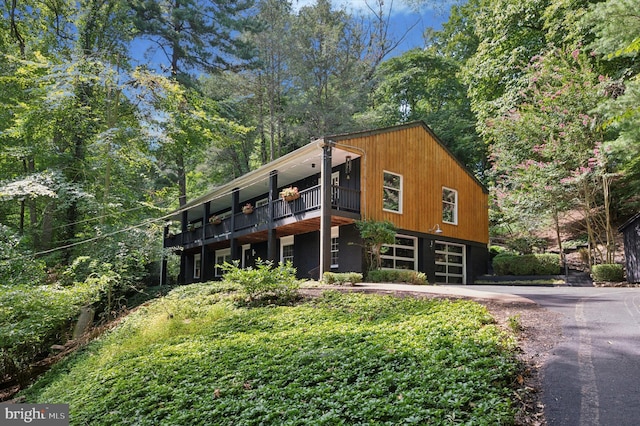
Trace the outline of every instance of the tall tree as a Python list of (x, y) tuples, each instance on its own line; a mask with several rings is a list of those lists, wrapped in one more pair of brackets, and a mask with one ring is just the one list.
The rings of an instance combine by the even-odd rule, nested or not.
[(285, 116), (285, 109), (288, 86), (291, 81), (291, 76), (287, 61), (291, 52), (290, 48), (291, 40), (290, 36), (292, 17), (291, 3), (287, 0), (264, 0), (259, 2), (259, 9), (258, 18), (262, 24), (261, 30), (252, 35), (251, 39), (257, 50), (257, 63), (255, 67), (245, 80), (246, 86), (250, 86), (254, 94), (254, 115), (260, 143), (260, 159), (262, 164), (273, 160), (281, 155), (280, 150), (288, 132)]
[(640, 191), (640, 18), (637, 12), (640, 7), (639, 0), (609, 0), (591, 6), (583, 21), (583, 27), (591, 29), (593, 40), (589, 46), (602, 59), (613, 80), (606, 89), (608, 100), (600, 106), (600, 112), (607, 118), (606, 125), (609, 129), (618, 131), (618, 137), (608, 145), (615, 157), (625, 182), (617, 188), (617, 192), (629, 210), (625, 214), (635, 212), (640, 204), (637, 195)]
[[(196, 82), (191, 73), (200, 72), (217, 72), (227, 69), (237, 69), (245, 62), (254, 56), (254, 50), (238, 36), (243, 31), (249, 32), (253, 28), (251, 10), (253, 0), (234, 1), (220, 0), (136, 0), (129, 3), (135, 14), (135, 25), (139, 32), (139, 37), (152, 43), (149, 54), (161, 53), (168, 62), (165, 66), (172, 79), (190, 88), (196, 88)], [(165, 159), (175, 171), (179, 192), (178, 196), (180, 205), (185, 205), (187, 197), (187, 176), (195, 168), (190, 159), (194, 154), (204, 152), (209, 142), (201, 135), (195, 135), (192, 128), (178, 128), (182, 124), (189, 125), (189, 110), (194, 104), (184, 97), (178, 104), (170, 107), (173, 115), (171, 139), (168, 146), (163, 150)], [(191, 100), (197, 95), (192, 91)]]
[(361, 29), (353, 25), (349, 15), (343, 10), (332, 11), (330, 0), (318, 0), (315, 5), (303, 7), (294, 21), (292, 32), (291, 54), (288, 61), (293, 77), (294, 93), (287, 112), (295, 121), (298, 143), (323, 135), (353, 129), (351, 118), (356, 111), (362, 110), (366, 93), (364, 77), (367, 71), (362, 55), (364, 48)]
[(237, 36), (242, 31), (249, 31), (252, 27), (252, 12), (253, 0), (230, 1), (226, 0), (135, 0), (128, 3), (134, 12), (134, 17), (139, 39), (151, 43), (148, 54), (152, 56), (158, 54), (164, 57), (167, 62), (160, 65), (183, 84), (194, 84), (190, 73), (199, 72), (215, 72), (227, 69), (237, 69), (242, 62), (251, 59), (254, 55), (252, 48)]
[(475, 14), (473, 27), (480, 42), (474, 54), (465, 63), (463, 70), (463, 80), (468, 87), (472, 110), (477, 114), (479, 128), (482, 134), (487, 119), (498, 116), (511, 108), (517, 100), (517, 94), (527, 84), (524, 70), (533, 56), (542, 53), (546, 46), (543, 13), (550, 0), (528, 0), (520, 2), (514, 2), (507, 0), (483, 0), (467, 12)]
[(605, 136), (600, 127), (603, 118), (593, 111), (604, 98), (604, 91), (607, 81), (594, 70), (588, 55), (578, 50), (557, 49), (537, 57), (527, 69), (529, 85), (521, 94), (521, 99), (517, 106), (488, 126), (495, 135), (491, 138), (496, 141), (491, 147), (499, 204), (503, 211), (515, 213), (512, 218), (526, 218), (523, 222), (535, 227), (546, 217), (555, 220), (559, 248), (563, 248), (557, 216), (569, 207), (583, 210), (585, 227), (591, 247), (596, 250), (604, 246), (606, 253), (598, 255), (601, 261), (611, 261), (614, 250), (608, 196), (611, 180), (610, 168), (603, 147)]

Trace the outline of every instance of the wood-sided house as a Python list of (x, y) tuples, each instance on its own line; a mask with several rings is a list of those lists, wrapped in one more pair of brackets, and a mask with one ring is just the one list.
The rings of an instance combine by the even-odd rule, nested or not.
[[(325, 137), (317, 140), (191, 201), (170, 217), (181, 225), (173, 233), (168, 225), (165, 229), (164, 247), (180, 249), (181, 261), (180, 282), (186, 283), (211, 280), (221, 276), (219, 265), (226, 261), (237, 260), (245, 267), (254, 265), (256, 260), (292, 261), (300, 278), (320, 278), (325, 271), (342, 272), (362, 272), (364, 256), (361, 240), (355, 222), (363, 219), (391, 221), (398, 228), (396, 241), (383, 255), (383, 268), (419, 270), (426, 273), (430, 283), (473, 283), (475, 277), (486, 273), (488, 260), (488, 191), (445, 147), (428, 126), (420, 121), (386, 128)], [(289, 202), (281, 197), (281, 192), (288, 187), (297, 187), (299, 197)]]

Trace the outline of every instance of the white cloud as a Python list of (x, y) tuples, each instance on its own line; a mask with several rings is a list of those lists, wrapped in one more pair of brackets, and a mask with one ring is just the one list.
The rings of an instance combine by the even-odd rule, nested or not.
[[(422, 15), (427, 14), (448, 15), (448, 12), (452, 5), (464, 3), (467, 0), (430, 0), (426, 1), (412, 0), (405, 1), (401, 0), (384, 0), (383, 6), (387, 12), (391, 9), (391, 15)], [(340, 8), (344, 8), (351, 13), (367, 15), (371, 13), (371, 8), (378, 10), (378, 0), (331, 0), (334, 9)], [(292, 0), (292, 7), (295, 12), (299, 11), (302, 7), (314, 5), (317, 0)], [(416, 6), (417, 2), (421, 6)]]
[[(354, 13), (370, 14), (370, 9), (367, 4), (376, 10), (377, 8), (377, 4), (376, 0), (330, 0), (334, 8), (344, 8), (348, 11)], [(400, 13), (410, 13), (414, 11), (405, 3), (400, 1), (385, 0), (384, 6), (388, 11), (391, 6), (393, 14)], [(316, 0), (292, 0), (293, 11), (297, 11), (306, 6), (310, 6), (316, 3)]]

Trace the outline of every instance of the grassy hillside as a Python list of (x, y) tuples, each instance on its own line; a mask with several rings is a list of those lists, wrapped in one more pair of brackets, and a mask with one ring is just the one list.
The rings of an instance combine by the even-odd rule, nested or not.
[(493, 425), (514, 423), (510, 400), (517, 364), (511, 350), (512, 341), (495, 326), (485, 307), (468, 301), (424, 300), (329, 292), (317, 299), (305, 300), (293, 306), (240, 307), (224, 289), (215, 285), (184, 286), (130, 315), (116, 330), (56, 367), (24, 393), (30, 402), (69, 403), (73, 424), (108, 425), (170, 425), (347, 424), (432, 424), (469, 423)]

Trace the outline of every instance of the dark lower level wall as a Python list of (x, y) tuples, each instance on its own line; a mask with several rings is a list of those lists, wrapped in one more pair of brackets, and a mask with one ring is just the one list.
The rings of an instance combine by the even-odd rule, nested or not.
[[(307, 233), (294, 236), (294, 264), (297, 269), (298, 278), (319, 280), (320, 236), (319, 231)], [(355, 225), (346, 225), (339, 228), (338, 259), (338, 267), (332, 269), (333, 272), (362, 272), (362, 259), (363, 259), (361, 239)]]
[[(399, 231), (400, 234), (415, 236), (418, 240), (418, 271), (425, 272), (430, 283), (437, 282), (435, 271), (435, 240), (465, 245), (466, 271), (466, 284), (473, 284), (478, 277), (487, 273), (489, 258), (489, 253), (486, 245), (472, 242), (453, 239), (440, 235), (420, 234), (409, 232)], [(361, 238), (355, 224), (339, 227), (338, 266), (331, 270), (335, 272), (364, 272), (364, 251)], [(294, 236), (294, 265), (297, 270), (297, 277), (301, 279), (319, 279), (319, 257), (320, 235), (317, 231)], [(207, 247), (203, 265), (202, 280), (194, 279), (193, 274), (194, 255), (202, 252), (199, 250), (183, 253), (182, 260), (183, 264), (181, 282), (190, 283), (197, 281), (215, 279), (215, 250)], [(244, 266), (254, 266), (257, 259), (267, 259), (267, 242), (251, 244), (251, 249), (244, 252), (245, 257)], [(234, 254), (234, 258), (240, 260), (243, 254), (240, 246), (238, 252)], [(280, 240), (278, 240), (277, 252), (280, 257)]]

